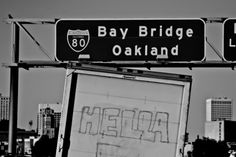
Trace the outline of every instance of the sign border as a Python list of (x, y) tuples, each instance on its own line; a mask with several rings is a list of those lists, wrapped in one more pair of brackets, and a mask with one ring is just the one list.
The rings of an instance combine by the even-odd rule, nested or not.
[(236, 60), (227, 60), (225, 57), (224, 43), (225, 41), (224, 42), (225, 32), (224, 30), (226, 29), (224, 29), (225, 27), (225, 23), (230, 20), (236, 20), (236, 18), (228, 18), (224, 20), (222, 26), (222, 55), (224, 60), (228, 62), (235, 62)]
[[(98, 20), (102, 21), (109, 20), (117, 21), (122, 20), (126, 21), (131, 20), (138, 20), (142, 21), (151, 20), (177, 20), (175, 21), (182, 20), (187, 20), (185, 21), (192, 20), (197, 20), (202, 21), (202, 22), (204, 25), (204, 53), (202, 60), (198, 60), (201, 61), (201, 62), (205, 60), (206, 56), (206, 21), (202, 18), (62, 18), (58, 20), (57, 20), (54, 26), (55, 35), (54, 46), (54, 57), (56, 60), (56, 61), (68, 63), (69, 62), (78, 62), (82, 61), (80, 60), (79, 59), (75, 61), (76, 60), (66, 61), (62, 61), (57, 58), (57, 51), (56, 47), (57, 41), (56, 42), (57, 36), (57, 23), (61, 21), (73, 21), (71, 20), (77, 21), (81, 20), (86, 21)], [(92, 61), (84, 59), (84, 61), (86, 61), (92, 63), (107, 63), (118, 62), (116, 61), (105, 61), (107, 62), (101, 61)], [(195, 61), (172, 61), (164, 60), (164, 62), (197, 62)], [(132, 63), (139, 62), (141, 61), (118, 61), (121, 62), (126, 62)]]

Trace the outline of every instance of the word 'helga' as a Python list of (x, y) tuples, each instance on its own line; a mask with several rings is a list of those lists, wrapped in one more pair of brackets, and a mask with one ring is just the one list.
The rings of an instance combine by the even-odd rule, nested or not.
[(164, 143), (168, 143), (169, 141), (168, 132), (169, 114), (165, 112), (152, 111), (132, 109), (126, 109), (110, 107), (96, 107), (84, 106), (82, 109), (79, 122), (80, 122), (79, 127), (79, 133), (84, 134), (95, 136), (96, 135), (100, 135), (109, 137), (120, 138), (125, 138), (137, 140), (141, 140), (155, 143), (159, 137), (159, 142)]

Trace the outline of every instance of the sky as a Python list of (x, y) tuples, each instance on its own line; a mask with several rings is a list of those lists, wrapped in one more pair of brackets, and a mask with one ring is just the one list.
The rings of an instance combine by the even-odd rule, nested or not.
[[(228, 0), (226, 1), (218, 0), (134, 0), (69, 0), (65, 1), (61, 0), (43, 0), (39, 1), (25, 0), (0, 0), (0, 64), (7, 63), (11, 63), (11, 25), (5, 22), (9, 13), (15, 18), (40, 18), (44, 19), (65, 18), (190, 18), (213, 17), (236, 17), (235, 0)], [(176, 73), (191, 75), (193, 79), (190, 105), (189, 118), (187, 130), (190, 134), (190, 139), (195, 139), (197, 135), (203, 136), (204, 132), (205, 112), (205, 99), (212, 97), (228, 97), (234, 99), (234, 114), (233, 119), (236, 120), (236, 72), (229, 68), (194, 68), (191, 70), (187, 68), (153, 68), (150, 70), (157, 71)], [(62, 103), (64, 80), (66, 69), (46, 68), (48, 69), (29, 69), (31, 70), (20, 69), (19, 86), (18, 115), (18, 128), (29, 128), (28, 122), (33, 119), (33, 128), (36, 128), (36, 117), (38, 104), (43, 103)], [(54, 58), (55, 51), (54, 38), (54, 25), (27, 25), (26, 27), (45, 49), (50, 57)], [(20, 60), (50, 60), (47, 56), (41, 52), (31, 39), (27, 36), (25, 32), (21, 30), (20, 39)], [(209, 41), (220, 51), (222, 50), (222, 23), (206, 24), (207, 33), (206, 35)], [(9, 97), (9, 68), (0, 66), (0, 93)], [(214, 60), (219, 59), (211, 48), (206, 43), (206, 54), (207, 60)]]

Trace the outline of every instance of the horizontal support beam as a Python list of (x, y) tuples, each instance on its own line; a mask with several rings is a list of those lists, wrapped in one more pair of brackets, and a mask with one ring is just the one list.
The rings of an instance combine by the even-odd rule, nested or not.
[(158, 62), (154, 63), (154, 62), (139, 63), (103, 63), (94, 63), (92, 64), (99, 65), (117, 67), (145, 67), (149, 69), (150, 68), (155, 68), (153, 67), (160, 68), (191, 68), (189, 69), (196, 68), (230, 68), (234, 69), (235, 65), (236, 67), (236, 62), (230, 62), (212, 61), (205, 61), (201, 62)]
[(142, 67), (151, 68), (155, 67), (166, 68), (216, 68), (230, 68), (234, 69), (235, 65), (236, 67), (236, 62), (215, 61), (209, 61), (189, 62), (167, 62), (163, 61), (155, 62), (126, 62), (90, 62), (86, 61), (70, 62), (47, 61), (20, 61), (19, 63), (9, 64), (11, 65), (3, 64), (4, 67), (17, 67), (26, 69), (33, 68), (75, 68), (81, 65), (82, 64), (86, 64), (103, 66), (118, 67)]
[[(14, 18), (10, 19), (12, 18), (4, 20), (8, 23), (17, 22), (18, 22), (22, 24), (55, 24), (59, 19), (60, 18), (49, 19), (33, 18)], [(207, 22), (205, 23), (222, 23), (229, 17), (202, 17), (203, 20)]]
[(70, 64), (61, 62), (53, 61), (20, 61), (19, 63), (15, 63), (9, 64), (3, 63), (2, 66), (5, 67), (17, 67), (26, 69), (33, 68), (68, 68), (66, 67)]
[(15, 18), (13, 19), (8, 19), (4, 20), (7, 21), (5, 22), (9, 24), (15, 22), (19, 22), (21, 24), (55, 24), (58, 19), (39, 19), (35, 18), (29, 19), (19, 19)]

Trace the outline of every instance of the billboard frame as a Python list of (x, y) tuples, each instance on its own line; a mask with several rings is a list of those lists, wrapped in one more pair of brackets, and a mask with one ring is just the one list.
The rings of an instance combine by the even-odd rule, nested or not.
[(187, 128), (189, 108), (190, 102), (191, 91), (192, 77), (188, 75), (183, 75), (168, 73), (154, 72), (139, 70), (120, 68), (115, 68), (96, 66), (98, 67), (92, 66), (82, 66), (75, 69), (68, 69), (66, 77), (63, 97), (63, 101), (62, 114), (58, 138), (57, 153), (56, 157), (67, 157), (70, 145), (70, 140), (72, 124), (73, 114), (73, 109), (75, 104), (76, 90), (78, 84), (77, 80), (79, 76), (77, 75), (81, 74), (104, 77), (113, 78), (125, 79), (137, 81), (151, 82), (164, 83), (162, 84), (172, 85), (183, 86), (183, 91), (181, 99), (181, 105), (179, 113), (179, 121), (177, 137), (177, 142), (175, 150), (175, 157), (179, 156), (179, 153), (183, 153), (184, 149), (185, 136)]

